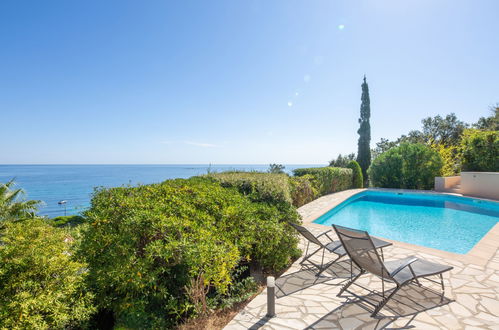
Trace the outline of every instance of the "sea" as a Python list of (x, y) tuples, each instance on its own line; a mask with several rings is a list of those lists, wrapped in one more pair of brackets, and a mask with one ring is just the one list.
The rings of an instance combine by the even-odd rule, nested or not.
[[(158, 183), (168, 179), (181, 178), (187, 178), (212, 172), (220, 172), (233, 170), (242, 171), (268, 171), (269, 164), (263, 165), (226, 164), (221, 165), (198, 164), (194, 165), (0, 165), (0, 182), (4, 183), (14, 178), (16, 187), (24, 190), (26, 199), (39, 200), (43, 203), (39, 210), (39, 215), (51, 217), (79, 214), (89, 207), (92, 194), (96, 187), (116, 187), (126, 185), (132, 185)], [(324, 166), (325, 165), (284, 164), (284, 171), (290, 175), (295, 168)]]

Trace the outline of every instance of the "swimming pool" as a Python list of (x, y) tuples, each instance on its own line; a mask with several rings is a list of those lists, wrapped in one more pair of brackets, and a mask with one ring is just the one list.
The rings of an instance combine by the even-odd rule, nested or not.
[(467, 253), (499, 220), (499, 203), (477, 199), (448, 195), (425, 193), (390, 192), (386, 191), (367, 190), (351, 197), (315, 220), (314, 223), (331, 226), (329, 225), (336, 224), (367, 231), (372, 235), (461, 254)]

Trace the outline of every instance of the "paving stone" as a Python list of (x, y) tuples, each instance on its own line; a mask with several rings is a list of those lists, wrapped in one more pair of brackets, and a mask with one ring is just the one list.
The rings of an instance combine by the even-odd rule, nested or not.
[(481, 302), (481, 303), (491, 314), (495, 315), (499, 315), (499, 301), (495, 299), (493, 299), (486, 297), (482, 297)]
[(476, 313), (477, 308), (476, 307), (478, 303), (478, 301), (470, 295), (464, 294), (457, 294), (457, 302), (461, 304), (467, 308), (469, 310), (474, 313)]
[(495, 324), (499, 324), (499, 317), (494, 315), (489, 314), (484, 312), (481, 312), (474, 316), (476, 317), (483, 320), (492, 322)]
[(353, 317), (349, 317), (351, 318), (343, 318), (339, 320), (339, 324), (341, 325), (342, 329), (354, 329), (361, 325), (363, 322)]

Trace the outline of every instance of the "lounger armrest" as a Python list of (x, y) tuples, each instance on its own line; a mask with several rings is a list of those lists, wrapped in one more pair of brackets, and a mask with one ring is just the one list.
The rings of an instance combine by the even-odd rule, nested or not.
[[(416, 257), (411, 257), (413, 258), (409, 258), (402, 264), (392, 272), (390, 274), (391, 277), (395, 276), (398, 273), (406, 267), (410, 266), (413, 263), (418, 260), (420, 260)], [(412, 273), (412, 270), (411, 271)]]
[(318, 238), (324, 235), (331, 241), (335, 241), (327, 234), (329, 233), (333, 230), (328, 230), (318, 235), (317, 238)]
[(333, 230), (328, 230), (316, 236), (319, 237), (323, 235), (326, 235), (328, 233), (332, 231)]

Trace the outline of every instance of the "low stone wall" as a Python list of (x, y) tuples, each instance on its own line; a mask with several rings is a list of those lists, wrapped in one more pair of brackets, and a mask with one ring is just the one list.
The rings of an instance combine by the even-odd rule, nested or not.
[(464, 195), (468, 195), (491, 199), (499, 200), (499, 172), (461, 172), (461, 183), (460, 192)]
[(459, 176), (450, 176), (448, 177), (435, 177), (435, 191), (443, 192), (447, 191), (451, 188), (461, 183), (461, 177)]

